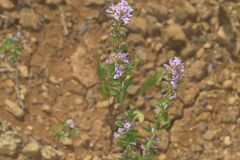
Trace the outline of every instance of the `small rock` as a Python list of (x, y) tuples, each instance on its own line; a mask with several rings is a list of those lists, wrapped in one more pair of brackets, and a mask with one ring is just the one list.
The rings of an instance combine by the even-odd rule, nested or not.
[(83, 160), (91, 160), (92, 159), (92, 155), (86, 155)]
[(45, 146), (41, 151), (41, 153), (43, 160), (63, 160), (64, 158), (64, 153), (61, 152), (55, 149), (50, 146)]
[(14, 8), (15, 7), (12, 1), (10, 0), (0, 0), (0, 9), (6, 10), (10, 10)]
[(12, 129), (11, 124), (8, 122), (4, 120), (0, 119), (0, 134), (7, 131)]
[(198, 60), (194, 62), (189, 69), (188, 72), (189, 77), (190, 77), (194, 80), (198, 81), (205, 77), (207, 74), (207, 63), (203, 60)]
[(51, 110), (49, 105), (45, 104), (43, 104), (42, 107), (42, 111), (47, 114), (50, 115), (51, 114)]
[(222, 115), (222, 122), (225, 123), (236, 123), (239, 115), (239, 110), (237, 109), (232, 110), (227, 112), (223, 112), (226, 114)]
[(105, 0), (86, 0), (88, 1), (84, 4), (88, 7), (96, 7), (103, 6), (105, 4)]
[(3, 133), (0, 137), (0, 155), (13, 156), (17, 154), (20, 149), (21, 143), (22, 143), (22, 139), (20, 135), (15, 132), (11, 131), (7, 131), (9, 132)]
[(231, 138), (229, 136), (225, 136), (227, 137), (224, 137), (224, 145), (228, 146), (232, 144)]
[(210, 141), (214, 139), (215, 135), (213, 131), (209, 130), (203, 135), (203, 137), (204, 139)]
[(135, 95), (140, 88), (140, 86), (138, 85), (131, 85), (128, 90), (128, 94), (131, 95)]
[(69, 147), (73, 147), (73, 142), (71, 138), (63, 138), (62, 140), (61, 138), (61, 143), (65, 146)]
[(186, 48), (185, 48), (181, 51), (180, 56), (184, 59), (192, 58), (195, 54), (196, 56), (197, 51), (197, 47), (196, 46), (191, 44), (187, 44)]
[[(89, 87), (90, 87), (97, 83), (98, 80), (95, 68), (96, 68), (96, 63), (88, 63), (91, 62), (95, 62), (95, 58), (94, 55), (88, 53), (87, 49), (84, 47), (80, 46), (76, 51), (71, 57), (71, 63), (73, 70), (73, 76), (83, 84), (84, 86)], [(86, 60), (87, 58), (87, 62)]]
[(143, 96), (139, 96), (137, 99), (136, 103), (135, 101), (135, 105), (138, 109), (139, 108), (143, 107), (145, 102), (145, 98)]
[(20, 77), (21, 76), (25, 78), (27, 78), (29, 74), (27, 66), (23, 65), (19, 65), (18, 68), (20, 73)]
[(84, 102), (84, 98), (80, 96), (81, 97), (77, 97), (74, 102), (75, 105), (82, 105)]
[(20, 13), (20, 23), (24, 28), (28, 28), (34, 30), (38, 30), (40, 27), (40, 20), (39, 16), (30, 9), (22, 9)]
[(148, 27), (146, 19), (141, 17), (133, 17), (130, 22), (129, 27), (130, 30), (136, 33), (141, 33), (143, 37), (144, 35), (145, 37), (145, 35), (147, 31), (147, 25)]
[(49, 5), (58, 5), (62, 3), (64, 1), (62, 0), (46, 0), (46, 3)]
[(151, 2), (147, 5), (150, 7), (147, 7), (147, 13), (148, 13), (153, 16), (157, 18), (158, 20), (158, 21), (162, 22), (168, 19), (168, 13), (169, 15), (168, 10), (169, 10), (166, 6), (157, 4), (158, 3), (153, 3)]
[(136, 50), (136, 55), (137, 59), (143, 62), (147, 61), (147, 54), (144, 49), (143, 47), (137, 47)]
[(186, 36), (181, 26), (176, 24), (171, 24), (166, 30), (166, 34), (165, 32), (167, 39), (167, 45), (169, 45), (172, 49), (176, 50), (180, 50), (185, 47), (186, 42), (185, 41)]
[(10, 88), (14, 87), (15, 84), (14, 83), (11, 79), (7, 79), (5, 82), (6, 87)]
[(197, 15), (197, 11), (193, 5), (189, 2), (186, 0), (180, 0), (178, 1), (177, 1), (176, 5), (182, 9), (180, 10), (183, 10), (190, 19), (195, 19)]
[(225, 80), (223, 83), (224, 90), (225, 89), (229, 90), (232, 89), (234, 86), (234, 84), (232, 80)]
[(167, 160), (167, 155), (165, 154), (161, 154), (160, 157), (159, 155), (157, 160)]
[(50, 82), (54, 84), (60, 84), (61, 83), (61, 79), (60, 81), (57, 77), (54, 76), (51, 76), (49, 79)]
[(6, 109), (11, 113), (17, 118), (22, 119), (24, 118), (24, 111), (14, 102), (8, 99), (5, 100), (6, 105)]
[(201, 133), (205, 133), (208, 129), (208, 124), (205, 122), (201, 122), (199, 125), (199, 130)]
[(193, 105), (196, 100), (197, 96), (198, 95), (200, 90), (199, 87), (192, 83), (193, 84), (189, 83), (187, 87), (182, 90), (184, 91), (179, 93), (179, 97), (183, 102), (185, 106), (189, 106)]
[(98, 101), (96, 105), (97, 108), (104, 108), (108, 107), (113, 104), (114, 100), (113, 96), (112, 98), (111, 98), (107, 100), (102, 101)]
[(40, 157), (40, 146), (39, 144), (35, 142), (30, 142), (32, 143), (29, 143), (23, 148), (22, 153), (28, 157), (32, 159), (37, 158), (39, 155)]
[(133, 45), (136, 46), (145, 46), (145, 41), (143, 37), (139, 34), (131, 33), (133, 34), (129, 34), (127, 40), (128, 43)]
[(173, 50), (169, 50), (167, 53), (161, 54), (158, 56), (158, 61), (156, 62), (157, 64), (155, 65), (160, 66), (161, 66), (166, 63), (168, 63), (169, 59), (171, 59), (175, 57), (176, 56), (176, 52)]

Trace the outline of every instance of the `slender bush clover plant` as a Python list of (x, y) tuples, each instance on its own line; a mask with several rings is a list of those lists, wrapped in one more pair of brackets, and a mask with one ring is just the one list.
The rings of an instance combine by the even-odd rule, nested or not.
[(24, 36), (22, 33), (18, 32), (16, 34), (6, 37), (3, 39), (0, 45), (0, 62), (3, 63), (10, 63), (14, 65), (15, 67), (15, 82), (16, 80), (15, 90), (17, 97), (17, 101), (20, 106), (25, 110), (26, 108), (21, 98), (20, 99), (19, 86), (19, 72), (18, 68), (19, 58), (23, 50), (23, 46), (26, 41)]
[(75, 126), (73, 119), (69, 119), (65, 121), (65, 123), (60, 121), (56, 122), (53, 126), (52, 131), (52, 135), (57, 138), (61, 140), (64, 139), (71, 139), (73, 136), (81, 134), (80, 133), (80, 129), (76, 127)]
[(124, 41), (127, 31), (127, 26), (134, 10), (131, 8), (126, 0), (122, 0), (118, 4), (114, 4), (106, 10), (108, 16), (111, 20), (111, 26), (112, 28), (110, 36), (112, 44), (112, 53), (106, 60), (106, 61), (98, 66), (98, 76), (102, 83), (102, 93), (107, 97), (114, 96), (114, 103), (118, 103), (124, 109), (123, 118), (115, 121), (115, 123), (118, 128), (113, 134), (117, 141), (117, 145), (121, 148), (122, 152), (120, 157), (117, 158), (120, 160), (154, 160), (154, 146), (161, 142), (160, 138), (157, 136), (159, 131), (166, 129), (169, 125), (168, 115), (167, 111), (172, 105), (176, 98), (177, 86), (180, 83), (184, 73), (184, 65), (179, 57), (169, 60), (169, 64), (164, 64), (164, 70), (158, 72), (147, 80), (143, 85), (137, 94), (142, 94), (147, 89), (157, 83), (161, 82), (163, 87), (159, 89), (163, 96), (159, 99), (154, 107), (152, 114), (154, 118), (154, 122), (149, 124), (147, 128), (143, 128), (148, 132), (149, 137), (143, 137), (139, 129), (139, 122), (144, 121), (144, 115), (140, 112), (129, 109), (128, 104), (125, 104), (125, 98), (127, 94), (127, 91), (131, 83), (132, 71), (134, 69), (134, 65), (128, 53), (128, 46)]

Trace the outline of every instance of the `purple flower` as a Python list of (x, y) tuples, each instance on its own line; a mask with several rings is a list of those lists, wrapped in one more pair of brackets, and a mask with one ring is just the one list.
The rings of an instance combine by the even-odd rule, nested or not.
[(121, 65), (116, 64), (115, 67), (115, 72), (114, 79), (118, 79), (122, 76), (123, 72), (122, 70), (125, 68)]
[(110, 57), (104, 62), (107, 64), (115, 64), (115, 72), (114, 79), (118, 79), (122, 76), (123, 72), (123, 71), (125, 67), (124, 65), (129, 63), (128, 54), (128, 53), (119, 52), (118, 54), (117, 52), (117, 54)]
[(118, 133), (121, 134), (124, 132), (124, 128), (118, 128)]
[(2, 53), (0, 53), (0, 59), (4, 58), (6, 56)]
[(66, 123), (70, 128), (74, 128), (74, 121), (72, 119), (68, 119), (66, 122)]
[(120, 136), (119, 133), (115, 132), (114, 133), (114, 138), (118, 138)]
[(113, 5), (109, 7), (106, 11), (108, 15), (108, 16), (113, 18), (117, 21), (123, 21), (125, 25), (128, 25), (130, 20), (131, 15), (132, 17), (131, 13), (134, 11), (132, 7), (127, 4), (129, 3), (125, 0), (123, 0), (117, 4), (116, 5), (112, 4)]
[(155, 113), (159, 114), (160, 112), (159, 108), (155, 108), (154, 111)]
[(129, 130), (131, 127), (132, 126), (130, 122), (126, 122), (124, 125), (124, 129)]
[(179, 79), (183, 76), (184, 72), (184, 64), (183, 64), (181, 59), (177, 57), (173, 58), (175, 59), (170, 59), (169, 61), (169, 65), (165, 64), (164, 65), (166, 71), (167, 79), (169, 79), (172, 81), (170, 82), (173, 88), (176, 88), (177, 87), (177, 83)]

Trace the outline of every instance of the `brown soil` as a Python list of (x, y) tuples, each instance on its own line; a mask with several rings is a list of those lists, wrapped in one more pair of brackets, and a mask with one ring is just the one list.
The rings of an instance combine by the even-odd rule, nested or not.
[[(27, 94), (24, 102), (28, 111), (25, 115), (23, 121), (18, 120), (5, 109), (5, 99), (16, 101), (16, 96), (13, 90), (15, 82), (14, 73), (1, 73), (0, 96), (0, 117), (10, 122), (23, 133), (38, 140), (43, 144), (49, 144), (64, 152), (67, 160), (85, 160), (111, 159), (118, 151), (112, 141), (113, 128), (112, 118), (109, 112), (111, 106), (98, 106), (97, 102), (104, 101), (100, 94), (98, 81), (96, 75), (96, 65), (98, 61), (109, 53), (110, 42), (103, 37), (109, 34), (109, 25), (103, 9), (111, 3), (106, 1), (104, 5), (86, 7), (86, 2), (91, 0), (67, 0), (63, 3), (55, 6), (48, 5), (40, 0), (36, 1), (23, 0), (22, 2), (14, 3), (14, 9), (0, 11), (1, 15), (7, 16), (7, 24), (0, 25), (1, 31), (0, 38), (9, 33), (20, 31), (24, 33), (29, 41), (21, 57), (20, 64), (27, 67), (28, 77), (21, 76), (19, 83), (27, 88)], [(153, 23), (147, 23), (146, 27), (139, 22), (140, 30), (131, 29), (129, 35), (135, 32), (144, 38), (143, 52), (147, 55), (134, 55), (138, 51), (133, 46), (136, 42), (130, 43), (131, 54), (140, 60), (135, 75), (136, 79), (134, 84), (137, 88), (147, 77), (160, 68), (167, 60), (175, 55), (183, 57), (186, 65), (187, 75), (179, 92), (178, 101), (171, 111), (172, 121), (172, 127), (164, 135), (160, 149), (158, 150), (159, 160), (238, 160), (240, 155), (239, 102), (240, 85), (239, 62), (239, 54), (240, 5), (239, 1), (190, 0), (186, 1), (197, 10), (196, 18), (191, 12), (191, 7), (183, 7), (173, 0), (166, 1), (160, 0), (134, 1), (135, 16), (149, 20), (152, 10), (150, 6), (158, 3), (169, 12), (167, 18)], [(75, 123), (81, 130), (81, 135), (74, 137), (73, 149), (66, 147), (51, 135), (51, 128), (54, 121), (59, 120), (64, 121), (69, 118), (74, 119)], [(146, 95), (135, 99), (130, 94), (129, 99), (131, 104), (147, 114), (154, 100), (148, 97), (159, 97), (158, 90), (153, 88)], [(185, 46), (179, 49), (169, 42), (166, 28), (176, 22), (183, 30), (186, 37), (174, 37), (184, 42)], [(21, 13), (23, 8), (32, 9), (39, 19), (39, 25), (36, 30), (33, 25), (25, 26), (21, 23)], [(220, 24), (222, 16), (219, 17), (219, 5), (223, 6), (232, 25)], [(224, 36), (219, 35), (219, 31), (222, 26), (226, 28), (231, 27), (236, 37), (229, 40), (231, 29), (226, 31)], [(152, 26), (159, 26), (160, 34), (155, 37), (147, 34)], [(51, 115), (46, 114), (42, 111), (43, 104), (50, 105)], [(193, 53), (185, 50), (190, 46)], [(68, 33), (63, 33), (66, 26)], [(157, 45), (162, 46), (158, 51)], [(12, 87), (9, 81), (14, 82)], [(203, 61), (203, 65), (197, 61)], [(175, 36), (179, 34), (177, 30)], [(150, 115), (146, 115), (147, 120)], [(146, 34), (142, 33), (147, 30)]]

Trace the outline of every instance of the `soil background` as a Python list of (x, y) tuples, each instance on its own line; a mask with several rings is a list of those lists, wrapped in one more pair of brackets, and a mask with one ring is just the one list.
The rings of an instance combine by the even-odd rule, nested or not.
[[(115, 146), (112, 135), (115, 129), (113, 125), (114, 116), (111, 111), (119, 106), (113, 106), (110, 100), (105, 99), (100, 95), (99, 84), (96, 72), (97, 63), (105, 58), (110, 54), (111, 46), (108, 36), (110, 32), (110, 26), (105, 13), (106, 8), (114, 1), (106, 0), (0, 0), (0, 40), (10, 34), (21, 32), (27, 40), (19, 63), (20, 81), (20, 93), (26, 109), (24, 120), (20, 120), (7, 110), (6, 99), (16, 103), (14, 67), (6, 64), (0, 68), (0, 116), (1, 120), (0, 135), (2, 141), (6, 135), (11, 139), (6, 142), (0, 141), (0, 159), (4, 160), (47, 159), (52, 160), (65, 158), (67, 160), (112, 160), (119, 151)], [(131, 58), (137, 61), (133, 84), (129, 90), (128, 100), (132, 107), (137, 109), (144, 113), (147, 121), (152, 120), (149, 112), (152, 108), (156, 99), (161, 96), (157, 87), (149, 89), (143, 96), (134, 96), (141, 87), (142, 83), (162, 67), (171, 58), (178, 56), (184, 60), (186, 71), (184, 82), (180, 88), (176, 103), (170, 110), (171, 126), (168, 130), (161, 133), (160, 147), (156, 150), (157, 160), (239, 160), (240, 154), (240, 103), (239, 99), (240, 85), (240, 0), (128, 0), (135, 10), (130, 23), (127, 38)], [(51, 135), (51, 129), (54, 122), (58, 120), (64, 121), (70, 117), (81, 130), (80, 135), (75, 137), (72, 142), (60, 142)], [(33, 153), (40, 156), (33, 158), (23, 149), (31, 140), (37, 143), (41, 147)], [(15, 141), (4, 127), (7, 122), (18, 136), (24, 137), (21, 144)], [(52, 150), (47, 151), (49, 156), (43, 155), (43, 146), (51, 146)]]

